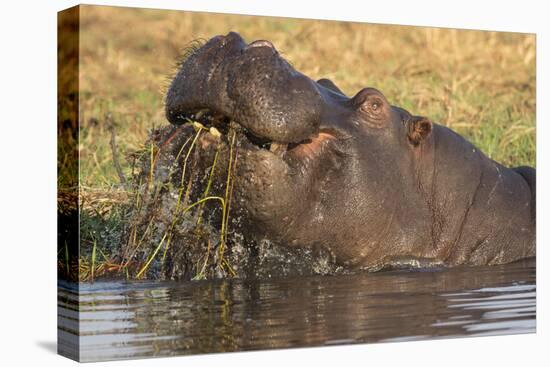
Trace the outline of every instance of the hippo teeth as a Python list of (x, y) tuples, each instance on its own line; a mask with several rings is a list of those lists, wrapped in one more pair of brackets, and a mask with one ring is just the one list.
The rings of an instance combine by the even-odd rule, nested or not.
[(199, 120), (202, 116), (206, 114), (209, 111), (206, 109), (202, 109), (204, 110), (199, 110), (199, 111), (193, 114), (191, 114), (191, 119), (195, 120)]
[(217, 138), (220, 138), (221, 136), (221, 135), (220, 131), (216, 128), (212, 126), (211, 128), (210, 126), (209, 133), (211, 134)]
[(275, 142), (255, 135), (241, 125), (236, 121), (222, 114), (216, 113), (208, 109), (200, 109), (202, 110), (191, 111), (185, 114), (187, 121), (193, 125), (196, 131), (201, 130), (207, 131), (209, 135), (216, 139), (222, 139), (222, 136), (226, 136), (232, 130), (238, 131), (244, 138), (249, 143), (257, 149), (267, 150), (276, 155), (282, 157), (289, 149), (289, 148), (297, 144), (281, 143)]
[(287, 151), (288, 145), (289, 144), (285, 144), (275, 143), (274, 142), (270, 144), (269, 151), (278, 155), (280, 155)]

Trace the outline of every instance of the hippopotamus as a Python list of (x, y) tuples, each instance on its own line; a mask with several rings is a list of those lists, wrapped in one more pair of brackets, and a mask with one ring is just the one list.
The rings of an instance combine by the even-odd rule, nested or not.
[[(366, 86), (350, 98), (329, 79), (313, 80), (298, 71), (266, 39), (247, 43), (239, 34), (232, 32), (224, 36), (216, 36), (194, 49), (181, 63), (168, 89), (165, 102), (166, 118), (180, 138), (170, 137), (173, 160), (194, 131), (188, 122), (199, 121), (205, 130), (195, 144), (202, 149), (203, 171), (209, 171), (214, 150), (238, 150), (238, 157), (233, 158), (232, 211), (239, 214), (243, 235), (254, 240), (267, 239), (287, 247), (322, 248), (344, 267), (374, 269), (403, 264), (422, 266), (439, 263), (444, 266), (500, 264), (535, 256), (536, 196), (535, 169), (527, 166), (508, 168), (489, 158), (473, 144), (449, 128), (392, 104), (380, 90)], [(225, 180), (223, 168), (214, 183)], [(203, 180), (199, 192), (203, 190), (207, 183)]]

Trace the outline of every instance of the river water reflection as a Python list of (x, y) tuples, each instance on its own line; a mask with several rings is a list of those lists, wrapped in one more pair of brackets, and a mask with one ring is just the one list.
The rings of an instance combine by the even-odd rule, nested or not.
[(474, 335), (496, 335), (534, 332), (536, 327), (536, 300), (535, 259), (530, 259), (507, 265), (418, 272), (399, 271), (336, 276), (308, 276), (256, 281), (246, 280), (230, 280), (187, 282), (99, 282), (77, 286), (62, 282), (58, 288), (59, 350), (61, 354), (71, 354), (71, 346), (77, 346), (80, 361), (90, 361), (219, 352), (387, 341), (413, 340)]

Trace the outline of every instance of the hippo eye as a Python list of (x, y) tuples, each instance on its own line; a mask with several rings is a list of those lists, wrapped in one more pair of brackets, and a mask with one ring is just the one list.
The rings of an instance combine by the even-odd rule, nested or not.
[(371, 114), (378, 114), (382, 109), (382, 101), (375, 97), (371, 98), (367, 98), (367, 99), (363, 104), (361, 108), (364, 111)]

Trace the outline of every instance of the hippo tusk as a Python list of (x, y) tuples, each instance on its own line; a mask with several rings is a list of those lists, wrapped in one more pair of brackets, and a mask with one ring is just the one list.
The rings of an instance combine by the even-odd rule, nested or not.
[(270, 152), (280, 155), (286, 151), (288, 146), (288, 144), (282, 144), (273, 142), (272, 144), (271, 142), (270, 149), (269, 147)]

